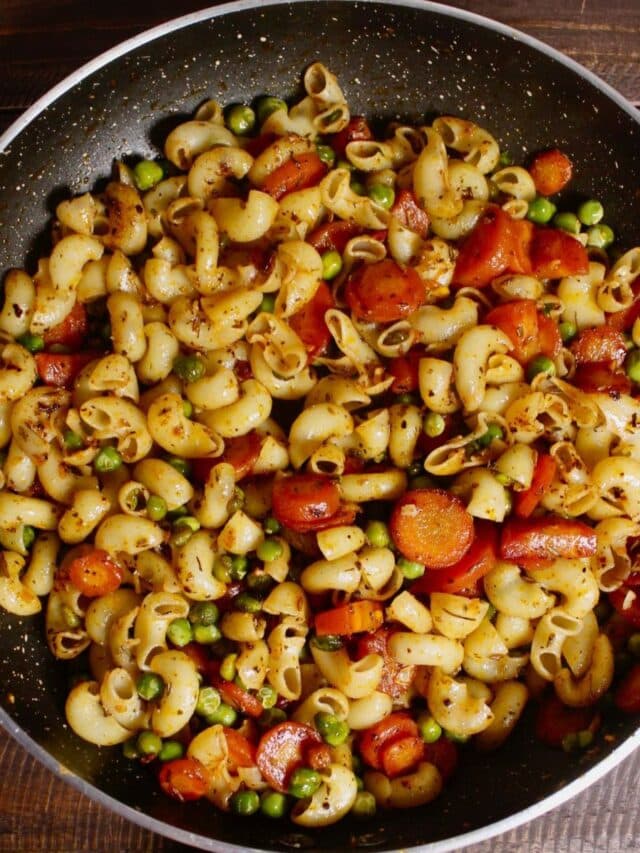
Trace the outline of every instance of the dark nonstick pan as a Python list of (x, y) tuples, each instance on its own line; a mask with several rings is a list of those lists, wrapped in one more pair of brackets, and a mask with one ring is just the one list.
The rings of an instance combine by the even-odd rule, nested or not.
[[(247, 101), (264, 92), (293, 96), (299, 89), (302, 68), (320, 59), (339, 77), (353, 111), (385, 119), (404, 117), (414, 122), (439, 113), (457, 114), (482, 123), (518, 161), (534, 150), (558, 145), (578, 164), (571, 193), (601, 198), (609, 221), (626, 247), (637, 243), (640, 217), (640, 117), (618, 94), (580, 67), (532, 39), (472, 15), (424, 2), (302, 2), (292, 3), (241, 2), (201, 12), (138, 37), (95, 61), (45, 98), (0, 140), (0, 274), (26, 261), (29, 270), (46, 247), (46, 224), (62, 195), (83, 193), (109, 174), (113, 159), (131, 155), (156, 155), (167, 132), (209, 96), (224, 102)], [(468, 751), (464, 766), (433, 804), (417, 811), (384, 813), (365, 824), (348, 821), (316, 833), (297, 831), (292, 824), (239, 819), (220, 814), (207, 804), (181, 805), (161, 795), (148, 772), (113, 749), (98, 749), (82, 742), (66, 726), (63, 709), (70, 673), (47, 652), (41, 619), (20, 620), (3, 614), (0, 620), (0, 722), (43, 763), (91, 797), (148, 828), (204, 850), (351, 850), (355, 845), (382, 851), (421, 846), (430, 850), (455, 850), (532, 818), (578, 792), (619, 762), (640, 742), (635, 719), (610, 719), (595, 748), (576, 757), (549, 749), (533, 739), (531, 721), (523, 721), (505, 747), (487, 757)]]

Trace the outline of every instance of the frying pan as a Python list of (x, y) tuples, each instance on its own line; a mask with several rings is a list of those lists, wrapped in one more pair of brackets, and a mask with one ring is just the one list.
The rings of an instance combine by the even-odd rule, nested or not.
[[(393, 3), (333, 1), (238, 2), (197, 13), (142, 34), (99, 58), (50, 92), (0, 139), (0, 251), (0, 271), (26, 262), (29, 270), (47, 249), (46, 224), (61, 197), (84, 192), (108, 176), (114, 157), (156, 156), (166, 134), (209, 96), (227, 102), (248, 101), (260, 94), (299, 95), (302, 68), (320, 59), (339, 77), (353, 111), (386, 120), (401, 117), (414, 122), (442, 113), (461, 115), (485, 125), (518, 161), (537, 149), (558, 145), (578, 164), (568, 205), (587, 195), (601, 199), (623, 246), (632, 246), (640, 212), (640, 117), (621, 96), (578, 65), (531, 38), (468, 13), (417, 0)], [(63, 709), (70, 671), (52, 659), (45, 645), (42, 619), (21, 620), (4, 614), (0, 622), (0, 722), (27, 749), (61, 777), (97, 801), (149, 829), (204, 850), (352, 850), (355, 845), (382, 851), (418, 846), (431, 851), (454, 850), (525, 822), (581, 791), (629, 754), (640, 742), (635, 719), (608, 717), (595, 748), (575, 758), (534, 741), (530, 719), (523, 720), (504, 748), (487, 756), (465, 751), (464, 769), (451, 780), (438, 800), (417, 812), (387, 812), (364, 824), (347, 820), (318, 832), (298, 831), (291, 823), (240, 819), (219, 813), (206, 803), (182, 805), (161, 795), (146, 769), (121, 757), (118, 749), (99, 749), (80, 741), (65, 724)]]

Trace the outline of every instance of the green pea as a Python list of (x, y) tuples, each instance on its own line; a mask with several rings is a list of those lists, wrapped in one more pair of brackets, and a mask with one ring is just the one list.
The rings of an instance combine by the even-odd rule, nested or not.
[(191, 467), (190, 463), (186, 460), (179, 457), (168, 457), (165, 461), (181, 474), (186, 477), (190, 476), (191, 471)]
[(205, 625), (199, 624), (193, 626), (193, 630), (194, 640), (198, 643), (205, 645), (213, 644), (219, 641), (222, 636), (221, 632), (217, 625)]
[(231, 558), (231, 576), (233, 580), (242, 580), (246, 575), (249, 568), (249, 561), (247, 557), (243, 555), (236, 555)]
[(219, 618), (219, 610), (216, 604), (210, 601), (202, 601), (196, 603), (191, 606), (189, 614), (189, 621), (194, 625), (212, 625), (217, 623)]
[(258, 719), (258, 724), (263, 728), (267, 729), (271, 728), (287, 719), (286, 713), (280, 708), (275, 707), (270, 709), (265, 709)]
[(486, 432), (476, 439), (478, 445), (483, 448), (490, 446), (493, 441), (497, 439), (502, 439), (504, 434), (502, 429), (497, 423), (488, 423)]
[(267, 791), (262, 794), (260, 804), (260, 809), (262, 814), (270, 818), (277, 819), (282, 818), (285, 814), (287, 810), (287, 799), (285, 795), (279, 792), (273, 791)]
[(527, 377), (530, 382), (536, 375), (543, 373), (549, 376), (555, 376), (556, 372), (555, 365), (551, 358), (543, 355), (539, 355), (532, 359), (527, 366)]
[(276, 111), (283, 110), (288, 110), (287, 105), (282, 99), (272, 96), (264, 96), (259, 98), (256, 104), (255, 113), (259, 124), (262, 125), (267, 118)]
[(312, 643), (320, 650), (327, 651), (335, 651), (341, 649), (343, 645), (343, 642), (341, 637), (337, 635), (327, 635), (319, 636), (315, 635), (312, 639)]
[(633, 633), (629, 638), (627, 642), (627, 648), (630, 653), (636, 658), (640, 657), (640, 633)]
[(485, 615), (484, 619), (487, 621), (492, 621), (497, 612), (497, 610), (493, 604), (489, 603), (489, 606)]
[(577, 333), (577, 328), (574, 322), (566, 321), (560, 323), (558, 327), (562, 340), (562, 341), (566, 343), (573, 339)]
[(18, 343), (32, 353), (42, 352), (45, 346), (44, 338), (40, 335), (35, 335), (27, 332), (16, 339)]
[(417, 398), (413, 393), (405, 392), (396, 396), (394, 400), (394, 404), (401, 405), (414, 405), (419, 402)]
[(571, 234), (576, 235), (580, 233), (581, 227), (580, 222), (575, 214), (570, 212), (560, 212), (553, 217), (553, 225), (558, 228)]
[(62, 615), (65, 623), (68, 628), (73, 629), (80, 627), (81, 623), (81, 619), (74, 611), (71, 607), (67, 605), (63, 605), (62, 610)]
[(145, 672), (140, 675), (136, 685), (137, 691), (141, 698), (150, 701), (158, 698), (163, 694), (165, 686), (164, 681), (160, 675), (149, 672)]
[(593, 226), (599, 223), (604, 218), (604, 208), (600, 202), (592, 199), (584, 202), (580, 205), (577, 211), (577, 215), (580, 222), (586, 226)]
[(167, 520), (172, 523), (178, 519), (187, 516), (189, 513), (188, 509), (186, 505), (182, 505), (175, 508), (167, 513)]
[(252, 790), (246, 790), (235, 793), (230, 799), (231, 810), (236, 814), (242, 816), (248, 816), (252, 815), (258, 811), (260, 807), (260, 799), (258, 793)]
[(527, 219), (537, 224), (545, 224), (549, 222), (556, 212), (556, 206), (548, 199), (544, 197), (537, 197), (528, 204)]
[(626, 359), (625, 369), (628, 376), (634, 383), (640, 383), (640, 350), (636, 349), (629, 353)]
[(578, 737), (577, 733), (569, 733), (563, 737), (562, 742), (562, 748), (566, 753), (570, 753), (575, 751), (578, 747)]
[(511, 477), (501, 472), (497, 472), (495, 475), (495, 479), (504, 487), (507, 488), (513, 485), (513, 481)]
[(158, 183), (164, 178), (164, 172), (161, 166), (157, 162), (150, 160), (142, 160), (136, 164), (133, 170), (133, 176), (136, 187), (141, 191), (146, 191), (150, 189)]
[(174, 646), (181, 648), (189, 643), (193, 640), (193, 632), (191, 624), (187, 618), (182, 617), (173, 620), (169, 625), (167, 629), (167, 637)]
[(36, 538), (36, 530), (32, 526), (28, 525), (24, 525), (22, 529), (22, 535), (24, 547), (29, 550), (34, 543)]
[(200, 522), (194, 517), (189, 515), (185, 515), (178, 518), (173, 521), (173, 528), (177, 530), (184, 528), (186, 528), (192, 533), (197, 532), (200, 528)]
[(330, 250), (323, 253), (321, 257), (322, 263), (322, 277), (326, 280), (332, 280), (341, 272), (343, 264), (341, 254), (335, 250)]
[(421, 474), (420, 476), (414, 477), (409, 480), (409, 487), (411, 490), (418, 489), (426, 489), (434, 487), (434, 482), (429, 476), (425, 474)]
[(155, 733), (149, 730), (146, 730), (141, 732), (138, 736), (136, 744), (138, 751), (143, 755), (157, 755), (160, 751), (162, 747), (162, 739)]
[(260, 612), (262, 608), (262, 604), (260, 600), (250, 595), (246, 592), (242, 592), (234, 598), (234, 607), (243, 612), (254, 614)]
[(191, 418), (193, 414), (193, 406), (191, 402), (187, 399), (182, 399), (182, 407), (183, 415), (187, 418)]
[(405, 558), (401, 558), (397, 563), (398, 568), (400, 569), (404, 577), (408, 580), (414, 580), (422, 576), (425, 571), (425, 566), (418, 562), (409, 560)]
[(206, 722), (210, 725), (220, 724), (226, 727), (230, 727), (233, 726), (237, 719), (237, 711), (229, 705), (225, 703), (221, 703), (218, 708), (206, 717)]
[(205, 364), (199, 356), (195, 355), (177, 356), (173, 362), (173, 371), (179, 378), (188, 383), (194, 382), (203, 377), (206, 371)]
[(153, 521), (160, 521), (167, 515), (167, 505), (165, 500), (161, 497), (157, 495), (151, 495), (147, 501), (146, 509), (149, 519)]
[(175, 548), (180, 548), (186, 545), (187, 543), (193, 535), (193, 532), (188, 526), (176, 529), (171, 535), (169, 541), (171, 546)]
[(218, 710), (221, 705), (221, 697), (219, 691), (213, 687), (208, 686), (200, 688), (195, 709), (196, 713), (204, 717), (208, 717)]
[(284, 550), (281, 542), (276, 539), (267, 538), (259, 544), (256, 550), (256, 554), (259, 559), (264, 562), (271, 562), (282, 557)]
[(64, 432), (63, 437), (63, 442), (66, 450), (77, 450), (82, 448), (84, 444), (82, 436), (70, 429)]
[(223, 583), (227, 584), (231, 582), (232, 578), (231, 572), (232, 570), (232, 558), (228, 555), (223, 555), (215, 560), (213, 568), (213, 574), (216, 579)]
[(274, 313), (276, 300), (273, 294), (264, 294), (261, 303), (258, 308), (258, 312)]
[(297, 799), (305, 799), (311, 797), (319, 788), (322, 782), (321, 776), (317, 771), (304, 767), (300, 767), (294, 771), (291, 777), (289, 787), (289, 793)]
[(245, 497), (243, 490), (237, 486), (234, 489), (233, 496), (228, 503), (227, 508), (230, 514), (232, 514), (243, 509)]
[(356, 781), (357, 791), (363, 791), (364, 789), (364, 782), (362, 778), (358, 776), (356, 776)]
[(362, 182), (357, 180), (352, 180), (350, 184), (350, 188), (352, 192), (360, 196), (367, 196), (366, 188)]
[(356, 796), (351, 812), (357, 819), (367, 819), (376, 815), (376, 801), (374, 795), (367, 791), (359, 791)]
[(227, 126), (232, 133), (238, 136), (242, 136), (250, 134), (254, 130), (256, 123), (256, 115), (254, 111), (250, 106), (243, 104), (238, 104), (229, 108), (226, 115), (226, 122)]
[(94, 460), (94, 467), (97, 473), (109, 473), (115, 471), (121, 467), (123, 459), (115, 447), (107, 446), (101, 449)]
[(614, 241), (615, 237), (613, 230), (608, 225), (600, 223), (600, 224), (590, 227), (587, 233), (587, 246), (595, 248), (604, 249), (608, 248)]
[(270, 685), (265, 685), (257, 691), (256, 696), (261, 703), (264, 709), (268, 709), (272, 708), (276, 705), (278, 698), (278, 692)]
[(578, 748), (582, 749), (586, 749), (592, 744), (593, 740), (593, 733), (589, 730), (583, 730), (577, 733), (577, 744)]
[(512, 155), (508, 152), (502, 151), (499, 156), (498, 165), (503, 168), (512, 165), (514, 161)]
[(336, 163), (336, 169), (343, 169), (347, 170), (351, 172), (355, 171), (355, 166), (349, 161), (345, 158), (339, 158)]
[(369, 188), (368, 193), (369, 198), (377, 204), (385, 209), (389, 210), (393, 205), (395, 201), (395, 193), (392, 187), (382, 184), (374, 184)]
[(420, 735), (425, 743), (433, 743), (440, 739), (442, 732), (442, 728), (432, 716), (428, 715), (423, 715), (417, 720)]
[(268, 594), (273, 586), (274, 582), (273, 579), (262, 570), (256, 570), (248, 576), (246, 581), (248, 589), (258, 597), (262, 598)]
[(336, 160), (336, 156), (334, 150), (330, 146), (319, 144), (317, 146), (317, 154), (321, 161), (330, 169), (332, 169)]
[(158, 755), (159, 760), (165, 762), (175, 760), (183, 757), (184, 753), (184, 747), (179, 741), (173, 740), (168, 740), (163, 743)]
[(265, 519), (263, 523), (263, 528), (266, 533), (271, 535), (279, 533), (281, 529), (281, 525), (276, 518), (270, 516)]
[(446, 731), (445, 734), (446, 738), (452, 742), (458, 744), (463, 744), (467, 742), (470, 736), (466, 735), (463, 735), (450, 731)]
[(373, 520), (369, 522), (365, 530), (365, 535), (370, 544), (374, 547), (379, 548), (387, 548), (391, 543), (391, 537), (387, 525), (382, 521)]
[(429, 437), (434, 438), (443, 434), (446, 427), (446, 422), (442, 415), (431, 411), (425, 417), (423, 423), (423, 432)]
[(134, 760), (139, 758), (140, 756), (136, 743), (138, 739), (134, 737), (126, 741), (122, 745), (122, 753), (124, 757), (130, 760)]
[(315, 715), (314, 720), (315, 726), (325, 742), (331, 746), (338, 746), (344, 743), (347, 739), (350, 733), (348, 724), (332, 714), (320, 712)]

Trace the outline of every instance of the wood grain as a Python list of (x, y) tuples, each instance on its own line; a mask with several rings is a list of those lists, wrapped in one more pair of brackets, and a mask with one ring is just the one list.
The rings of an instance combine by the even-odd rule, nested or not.
[[(207, 0), (110, 0), (102, 5), (81, 0), (0, 0), (0, 132), (50, 87), (87, 60), (145, 28), (205, 6)], [(190, 849), (155, 836), (99, 807), (44, 769), (8, 736), (0, 731), (0, 853), (183, 853)], [(460, 0), (447, 4), (498, 19), (552, 45), (599, 75), (633, 102), (640, 105), (640, 0)], [(470, 848), (469, 853), (590, 853), (636, 851), (640, 849), (640, 833), (636, 828), (640, 814), (636, 792), (640, 769), (640, 754), (631, 757), (600, 783), (554, 812), (496, 839)]]

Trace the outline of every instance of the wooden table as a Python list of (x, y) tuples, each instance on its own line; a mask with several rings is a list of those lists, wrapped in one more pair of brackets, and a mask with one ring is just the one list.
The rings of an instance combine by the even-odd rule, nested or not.
[[(204, 7), (207, 0), (111, 0), (101, 4), (78, 0), (0, 0), (0, 133), (41, 94), (88, 59), (141, 30), (168, 19)], [(175, 853), (189, 849), (148, 833), (102, 809), (50, 774), (0, 731), (0, 852), (47, 851), (51, 853)], [(459, 0), (447, 4), (490, 16), (541, 39), (588, 67), (636, 104), (640, 106), (640, 0), (510, 0)], [(640, 808), (636, 792), (640, 769), (640, 753), (636, 753), (598, 784), (550, 814), (494, 840), (469, 848), (470, 853), (564, 853), (602, 851), (636, 851), (640, 849)]]

